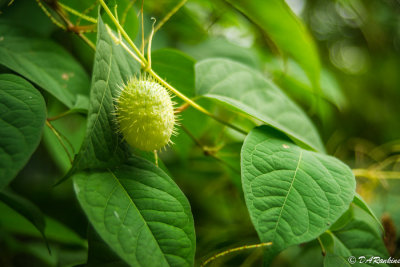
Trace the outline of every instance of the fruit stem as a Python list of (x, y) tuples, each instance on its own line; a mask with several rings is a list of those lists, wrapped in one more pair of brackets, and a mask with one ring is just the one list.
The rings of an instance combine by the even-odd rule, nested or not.
[[(111, 29), (107, 28), (108, 32), (114, 40), (117, 43), (121, 44), (125, 50), (131, 54), (131, 56), (141, 64), (144, 70), (154, 77), (157, 81), (163, 85), (176, 95), (194, 108), (217, 121), (245, 135), (247, 134), (247, 132), (214, 115), (180, 92), (164, 80), (154, 72), (150, 64), (151, 60), (149, 56), (149, 62), (145, 59), (143, 55), (136, 46), (125, 31), (103, 0), (99, 0), (105, 11), (131, 47), (134, 49), (135, 53), (134, 53), (125, 45), (123, 41), (119, 42), (116, 36), (112, 33)], [(151, 53), (151, 48), (149, 48), (148, 52)], [(152, 36), (149, 37), (152, 38)]]

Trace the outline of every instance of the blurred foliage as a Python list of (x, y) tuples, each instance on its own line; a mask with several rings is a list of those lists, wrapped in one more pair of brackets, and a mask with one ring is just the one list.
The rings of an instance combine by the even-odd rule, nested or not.
[[(182, 74), (182, 80), (166, 80), (190, 92), (192, 84), (184, 79), (193, 74), (193, 61), (214, 57), (226, 58), (243, 63), (259, 70), (277, 84), (304, 109), (317, 126), (328, 154), (334, 155), (354, 169), (357, 179), (357, 192), (365, 198), (380, 219), (384, 214), (384, 227), (392, 236), (384, 238), (391, 256), (400, 258), (399, 242), (400, 216), (400, 118), (400, 2), (395, 0), (287, 0), (286, 2), (305, 24), (315, 42), (321, 66), (321, 88), (317, 90), (303, 66), (308, 58), (296, 61), (278, 48), (274, 41), (274, 36), (247, 17), (245, 11), (233, 8), (229, 1), (189, 0), (155, 35), (153, 42), (154, 54), (154, 69), (168, 77), (168, 70), (163, 69), (164, 64), (172, 60), (184, 62), (186, 68), (175, 71)], [(174, 179), (190, 201), (194, 219), (197, 238), (196, 262), (200, 263), (216, 253), (231, 248), (259, 242), (244, 202), (237, 162), (240, 156), (240, 143), (245, 137), (211, 120), (191, 107), (182, 113), (181, 122), (198, 141), (197, 145), (181, 127), (179, 137), (173, 139), (176, 144), (160, 154), (162, 159)], [(71, 181), (52, 187), (70, 168), (69, 158), (52, 131), (45, 127), (42, 141), (28, 163), (10, 185), (13, 190), (32, 202), (45, 214), (46, 227), (45, 234), (52, 250), (50, 255), (40, 234), (26, 219), (0, 202), (0, 266), (72, 266), (86, 262), (88, 248), (87, 241), (88, 222), (75, 199)], [(91, 75), (94, 52), (78, 36), (56, 27), (35, 1), (17, 1), (0, 1), (0, 19), (24, 28), (44, 40), (53, 42), (67, 51), (80, 62), (87, 78)], [(274, 266), (322, 266), (323, 259), (318, 241), (286, 249), (275, 259)], [(53, 126), (68, 138), (67, 149), (72, 156), (78, 152), (84, 136), (85, 110), (77, 108), (77, 112), (53, 122)], [(212, 262), (207, 266), (260, 266), (262, 259), (262, 248), (229, 254)], [(170, 0), (155, 1), (144, 0), (144, 30), (146, 37), (151, 29), (151, 16), (160, 21), (178, 2)], [(214, 106), (204, 98), (200, 103), (245, 129), (251, 129), (258, 121), (244, 120), (240, 115)], [(126, 25), (128, 33), (140, 44), (141, 38), (140, 15), (140, 0), (130, 10)], [(41, 85), (50, 118), (67, 110), (46, 87)], [(89, 8), (88, 15), (96, 17), (97, 8), (90, 8), (96, 1), (65, 1), (59, 1), (81, 11)], [(122, 17), (130, 1), (118, 1), (118, 15)], [(0, 73), (13, 73), (17, 70), (11, 66), (0, 66)], [(96, 33), (88, 33), (88, 39), (95, 41)], [(79, 18), (71, 15), (70, 20), (76, 24)], [(44, 5), (53, 1), (39, 1)], [(89, 234), (94, 235), (93, 230), (89, 228)]]

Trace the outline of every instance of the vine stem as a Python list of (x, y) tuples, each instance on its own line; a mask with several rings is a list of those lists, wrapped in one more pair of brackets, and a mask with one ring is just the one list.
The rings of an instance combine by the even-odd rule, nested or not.
[(396, 171), (381, 171), (377, 170), (359, 169), (353, 169), (353, 174), (357, 177), (375, 178), (386, 179), (400, 179), (400, 172)]
[[(157, 24), (154, 29), (154, 33), (158, 31), (175, 13), (188, 1), (186, 0), (182, 0), (158, 23)], [(148, 38), (144, 41), (144, 45), (145, 45), (149, 42), (149, 38)]]
[(145, 65), (147, 65), (147, 61), (139, 50), (126, 32), (116, 19), (109, 8), (108, 7), (105, 3), (104, 0), (100, 0), (100, 3), (110, 18), (121, 33), (128, 43), (134, 50), (137, 55)]
[(68, 12), (69, 12), (74, 15), (78, 16), (80, 18), (85, 20), (96, 24), (97, 22), (97, 20), (96, 19), (86, 15), (66, 5), (61, 3), (62, 2), (58, 2), (59, 5)]
[(226, 121), (216, 116), (195, 102), (183, 94), (173, 87), (159, 76), (150, 68), (150, 69), (145, 70), (154, 77), (159, 83), (163, 85), (176, 95), (194, 108), (208, 116), (221, 123), (228, 126), (233, 129), (241, 133), (246, 134), (248, 133), (242, 129), (238, 128), (237, 126), (233, 125)]
[(46, 15), (47, 16), (49, 17), (53, 24), (66, 31), (71, 31), (76, 34), (91, 48), (95, 51), (95, 46), (83, 33), (86, 29), (90, 29), (92, 25), (86, 26), (78, 26), (73, 24), (64, 14), (58, 7), (64, 8), (60, 5), (56, 8), (58, 9), (53, 9), (67, 25), (67, 26), (64, 25), (59, 22), (47, 9), (41, 2), (41, 0), (36, 0), (36, 1), (38, 5)]
[(71, 163), (73, 162), (72, 158), (67, 148), (62, 140), (62, 139), (59, 133), (51, 124), (48, 120), (46, 120), (46, 124), (55, 135), (61, 145), (65, 151), (67, 155), (70, 162)]
[(105, 3), (104, 0), (99, 0), (102, 6), (112, 21), (134, 51), (134, 53), (122, 42), (116, 41), (114, 36), (110, 30), (107, 31), (113, 38), (117, 43), (121, 44), (126, 51), (131, 54), (131, 56), (141, 64), (144, 70), (154, 77), (159, 83), (168, 89), (177, 96), (183, 100), (194, 108), (217, 121), (245, 135), (248, 133), (246, 131), (216, 116), (192, 100), (180, 92), (155, 73), (143, 55), (133, 42), (126, 32), (114, 16), (111, 11)]
[(216, 254), (208, 259), (202, 263), (200, 267), (204, 267), (205, 266), (212, 261), (218, 258), (226, 255), (230, 253), (247, 249), (251, 249), (255, 248), (264, 247), (272, 245), (272, 242), (266, 242), (264, 243), (257, 244), (251, 245), (247, 245), (235, 248), (229, 249), (220, 253)]
[(327, 255), (326, 254), (326, 250), (325, 247), (322, 242), (319, 236), (317, 239), (320, 245), (323, 256)]

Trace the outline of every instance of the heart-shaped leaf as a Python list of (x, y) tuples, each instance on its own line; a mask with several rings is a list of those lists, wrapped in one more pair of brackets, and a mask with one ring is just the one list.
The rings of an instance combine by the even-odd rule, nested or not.
[(0, 77), (0, 167), (0, 190), (10, 182), (27, 162), (39, 143), (41, 136), (46, 116), (46, 111), (44, 99), (38, 91), (28, 82), (24, 79), (18, 76), (9, 74), (1, 74)]
[[(376, 266), (377, 264), (373, 262), (376, 258), (387, 259), (388, 255), (387, 251), (380, 235), (371, 225), (359, 219), (354, 219), (343, 228), (338, 231), (331, 232), (323, 234), (320, 239), (327, 253), (327, 255), (324, 260), (324, 267), (345, 266)], [(334, 264), (341, 261), (342, 265), (336, 265)], [(379, 266), (387, 266), (389, 265), (381, 263)]]
[(291, 55), (301, 66), (307, 74), (315, 88), (319, 86), (320, 70), (320, 62), (316, 46), (310, 34), (305, 26), (299, 18), (294, 14), (283, 0), (271, 0), (267, 1), (261, 0), (254, 0), (250, 1), (244, 0), (226, 0), (248, 17), (252, 21), (260, 27), (284, 53)]
[(281, 133), (266, 126), (262, 126), (252, 130), (244, 141), (241, 154), (242, 184), (247, 207), (254, 225), (262, 242), (273, 242), (271, 248), (266, 251), (267, 260), (271, 259), (273, 255), (292, 245), (312, 240), (317, 237), (330, 227), (348, 208), (354, 196), (355, 190), (355, 180), (350, 168), (335, 158), (314, 152), (305, 150), (297, 146)]

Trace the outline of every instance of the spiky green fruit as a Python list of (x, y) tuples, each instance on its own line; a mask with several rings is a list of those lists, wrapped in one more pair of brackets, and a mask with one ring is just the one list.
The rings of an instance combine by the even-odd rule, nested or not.
[(148, 76), (130, 79), (127, 84), (123, 86), (120, 95), (117, 99), (116, 113), (120, 128), (120, 130), (128, 144), (141, 150), (148, 151), (158, 150), (169, 143), (171, 136), (174, 132), (175, 118), (174, 114), (173, 103), (169, 94), (165, 87), (164, 87)]

